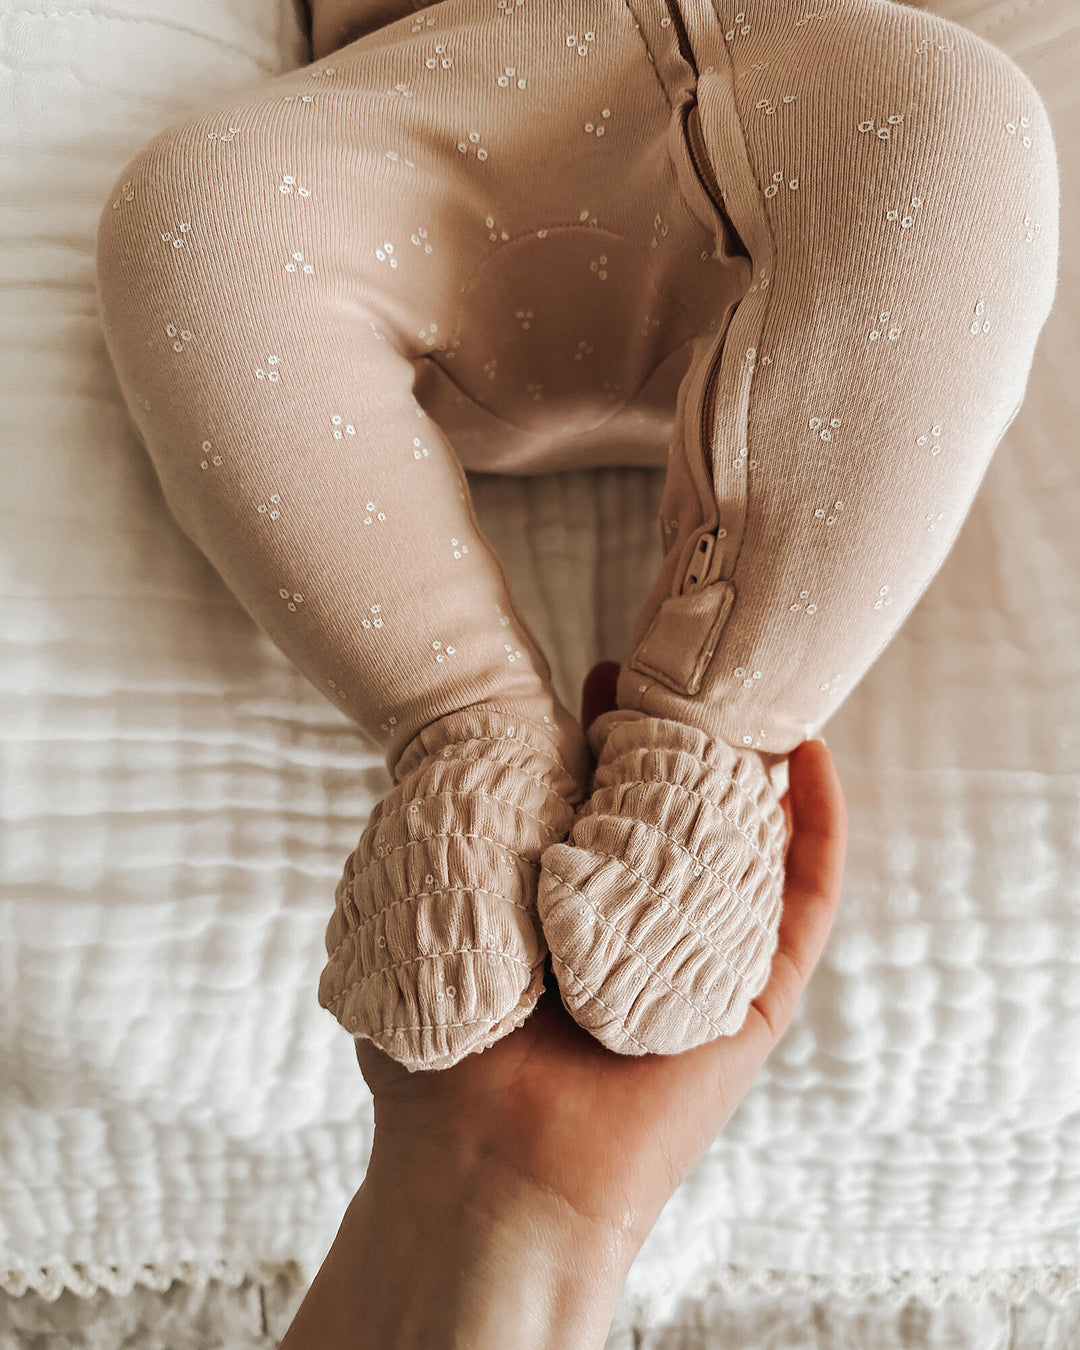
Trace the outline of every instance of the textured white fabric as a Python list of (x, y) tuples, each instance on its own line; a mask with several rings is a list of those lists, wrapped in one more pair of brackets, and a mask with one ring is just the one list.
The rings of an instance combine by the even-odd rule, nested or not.
[[(875, 1295), (847, 1298), (830, 1291), (818, 1294), (787, 1286), (768, 1290), (724, 1288), (709, 1298), (677, 1305), (670, 1321), (642, 1325), (617, 1314), (604, 1350), (835, 1350), (1073, 1350), (1080, 1341), (1080, 1294), (1059, 1302), (1031, 1293), (1019, 1304), (991, 1294), (977, 1302), (955, 1296), (932, 1302)], [(124, 1298), (100, 1289), (85, 1298), (66, 1291), (51, 1302), (34, 1292), (18, 1298), (0, 1295), (0, 1350), (26, 1350), (30, 1346), (59, 1350), (97, 1350), (131, 1346), (141, 1350), (274, 1350), (293, 1318), (307, 1287), (282, 1275), (262, 1286), (249, 1279), (232, 1286), (213, 1281), (201, 1286), (178, 1281), (160, 1293), (141, 1282)]]
[[(115, 174), (155, 131), (227, 91), (308, 59), (292, 3), (168, 3), (91, 3), (70, 8), (25, 3), (0, 9), (0, 239), (6, 264), (0, 315), (0, 445), (4, 451), (0, 658), (0, 1281), (12, 1293), (267, 1272), (294, 1259), (313, 1275), (362, 1176), (372, 1114), (347, 1034), (316, 1003), (323, 934), (342, 862), (389, 783), (379, 758), (255, 627), (170, 517), (121, 405), (102, 344), (92, 279), (93, 226)], [(953, 554), (895, 642), (827, 727), (850, 807), (850, 841), (844, 904), (827, 952), (789, 1033), (711, 1153), (671, 1201), (630, 1273), (620, 1307), (646, 1320), (666, 1317), (682, 1295), (752, 1280), (767, 1288), (1066, 1295), (1080, 1284), (1080, 798), (1077, 391), (1076, 60), (1080, 23), (1072, 0), (1022, 6), (943, 0), (931, 7), (1002, 46), (1033, 78), (1054, 120), (1062, 167), (1062, 280), (1021, 411), (998, 451)], [(478, 511), (570, 707), (592, 662), (623, 656), (636, 610), (658, 565), (659, 470), (630, 469), (473, 481)]]

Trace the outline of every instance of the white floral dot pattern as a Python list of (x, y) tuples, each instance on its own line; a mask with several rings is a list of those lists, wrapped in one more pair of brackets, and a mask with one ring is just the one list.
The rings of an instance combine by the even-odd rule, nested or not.
[[(664, 562), (623, 662), (619, 709), (707, 734), (745, 766), (788, 753), (856, 687), (945, 560), (998, 439), (1021, 403), (1035, 343), (1052, 299), (1058, 237), (1052, 136), (1032, 86), (1005, 57), (958, 26), (903, 6), (629, 0), (571, 8), (514, 0), (456, 0), (401, 17), (406, 20), (172, 126), (119, 174), (102, 212), (99, 268), (110, 353), (133, 417), (185, 529), (284, 653), (397, 763), (444, 714), (511, 701), (507, 755), (536, 734), (566, 758), (578, 752), (532, 634), (516, 613), (498, 557), (477, 528), (462, 469), (521, 474), (625, 461), (668, 468), (658, 520)], [(388, 915), (378, 915), (333, 1001), (349, 1026), (364, 1001), (344, 987), (377, 967), (417, 961)], [(487, 928), (432, 968), (442, 1028), (476, 1015), (465, 957), (491, 947)], [(450, 895), (458, 881), (433, 855), (408, 880)], [(555, 809), (543, 795), (517, 802), (549, 844)], [(380, 862), (412, 843), (405, 822), (371, 841)], [(731, 952), (731, 968), (752, 984), (760, 949)], [(779, 913), (762, 890), (756, 930), (768, 934)], [(673, 902), (679, 888), (666, 873), (654, 892)], [(762, 822), (776, 815), (760, 782)], [(432, 823), (435, 807), (402, 814)]]
[[(222, 502), (239, 493), (261, 525), (252, 547), (287, 551), (294, 578), (277, 598), (290, 617), (304, 612), (305, 597), (357, 570), (382, 588), (382, 564), (420, 602), (424, 565), (449, 587), (502, 586), (468, 526), (465, 494), (439, 508), (429, 494), (450, 446), (413, 398), (421, 429), (389, 414), (394, 353), (428, 354), (455, 371), (456, 410), (475, 400), (520, 417), (522, 430), (566, 427), (571, 396), (611, 417), (649, 374), (624, 368), (604, 324), (633, 295), (623, 328), (658, 353), (674, 320), (663, 288), (705, 301), (695, 317), (706, 374), (697, 440), (664, 444), (664, 460), (691, 466), (671, 486), (660, 513), (665, 554), (694, 559), (684, 590), (726, 577), (733, 587), (723, 624), (700, 644), (715, 683), (746, 622), (739, 569), (755, 570), (752, 530), (778, 484), (803, 474), (783, 547), (773, 552), (772, 608), (755, 622), (762, 669), (778, 666), (783, 643), (828, 644), (853, 608), (897, 621), (919, 591), (961, 523), (949, 503), (961, 499), (995, 437), (972, 409), (975, 385), (948, 381), (949, 360), (998, 381), (1003, 350), (1016, 336), (1005, 266), (1047, 274), (1055, 204), (1047, 197), (1045, 117), (1026, 84), (955, 25), (920, 14), (894, 14), (893, 59), (920, 76), (901, 93), (871, 72), (845, 85), (844, 23), (835, 11), (780, 2), (769, 14), (723, 1), (716, 13), (631, 1), (623, 18), (567, 25), (556, 12), (512, 30), (523, 5), (506, 0), (488, 16), (474, 5), (417, 14), (371, 96), (413, 108), (410, 125), (376, 115), (347, 133), (371, 155), (371, 206), (326, 149), (336, 99), (364, 92), (363, 44), (277, 81), (279, 132), (267, 138), (253, 90), (200, 129), (191, 181), (163, 194), (137, 163), (125, 169), (109, 202), (116, 228), (147, 263), (157, 258), (158, 338), (173, 381), (190, 380), (197, 479)], [(703, 211), (733, 210), (724, 234), (708, 239), (682, 193), (630, 191), (626, 88), (633, 79), (696, 96), (703, 113), (686, 126), (682, 154)], [(555, 72), (568, 109), (565, 128), (586, 154), (559, 210), (546, 214), (538, 197), (522, 219), (514, 195), (495, 191), (495, 171), (532, 182), (538, 166), (515, 148), (542, 107), (549, 137), (561, 132), (539, 69)], [(340, 303), (339, 225), (367, 289), (387, 304), (362, 316), (369, 381), (334, 374), (316, 327), (321, 306)], [(341, 520), (353, 523), (356, 555), (304, 577), (317, 478), (345, 453)], [(967, 134), (947, 155), (935, 135), (958, 73), (993, 58), (1004, 76), (968, 117)], [(438, 607), (443, 630), (425, 639), (432, 662), (531, 659), (520, 641), (494, 641), (510, 617), (498, 604), (486, 658), (455, 634), (453, 604)], [(257, 328), (230, 359), (226, 312), (206, 279), (225, 255)], [(742, 158), (725, 159), (711, 119), (712, 81), (726, 68), (734, 91)], [(498, 257), (518, 259), (501, 278), (467, 300), (499, 338), (482, 347), (451, 299)], [(971, 250), (964, 285), (938, 243), (954, 209), (964, 211), (966, 248), (980, 228), (1007, 252)], [(233, 417), (195, 391), (226, 391), (224, 369), (249, 372), (252, 399)], [(981, 187), (990, 162), (1016, 186), (1008, 223), (986, 211)], [(823, 713), (809, 698), (783, 723), (743, 733), (777, 746)], [(256, 223), (239, 251), (221, 223), (222, 188)], [(419, 185), (434, 174), (461, 191), (460, 241), (441, 202)], [(166, 428), (153, 372), (141, 375), (140, 403), (162, 438)], [(733, 241), (748, 264), (736, 304), (722, 305)], [(873, 554), (890, 579), (859, 599), (860, 553)], [(245, 270), (263, 258), (279, 270), (265, 307)], [(766, 697), (750, 670), (726, 730)], [(498, 25), (508, 41), (482, 50), (465, 37), (471, 23)], [(652, 669), (642, 698), (654, 702), (687, 686)], [(668, 139), (671, 122), (660, 103), (637, 133)], [(382, 611), (358, 604), (356, 630), (382, 631)], [(443, 510), (441, 572), (430, 536), (429, 511)], [(1021, 390), (1014, 372), (1012, 394), (993, 395), (999, 418), (1015, 411)], [(802, 266), (799, 251), (836, 241), (828, 260)], [(882, 630), (866, 619), (867, 649), (880, 650)], [(827, 134), (844, 154), (810, 153)], [(898, 512), (884, 531), (874, 521), (893, 501)], [(116, 307), (109, 306), (108, 332), (120, 347)], [(721, 360), (730, 336), (743, 358)], [(642, 304), (646, 278), (664, 283)], [(848, 309), (830, 301), (843, 280)]]

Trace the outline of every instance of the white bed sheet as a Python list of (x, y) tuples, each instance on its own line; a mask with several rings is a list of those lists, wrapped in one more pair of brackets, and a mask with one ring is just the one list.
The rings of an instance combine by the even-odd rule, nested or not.
[[(277, 651), (171, 519), (121, 403), (103, 345), (92, 279), (95, 219), (119, 170), (158, 129), (227, 92), (309, 59), (292, 0), (186, 1), (91, 0), (79, 6), (22, 0), (0, 5), (0, 452), (3, 456), (0, 670), (0, 1286), (10, 1292), (109, 1289), (317, 1268), (366, 1166), (373, 1118), (348, 1037), (315, 1000), (325, 929), (342, 864), (388, 783), (380, 757)], [(790, 1031), (719, 1141), (669, 1204), (629, 1275), (618, 1314), (649, 1325), (671, 1317), (680, 1300), (713, 1289), (982, 1296), (1038, 1290), (1059, 1301), (1080, 1290), (1080, 634), (1078, 285), (1077, 10), (1073, 0), (1023, 4), (941, 0), (931, 7), (1004, 47), (1035, 81), (1054, 119), (1062, 176), (1062, 279), (1021, 410), (997, 453), (952, 555), (898, 637), (826, 728), (850, 805), (850, 837), (844, 903), (827, 951)], [(623, 655), (634, 615), (658, 563), (659, 470), (625, 469), (503, 479), (470, 475), (479, 515), (570, 706), (592, 662)]]

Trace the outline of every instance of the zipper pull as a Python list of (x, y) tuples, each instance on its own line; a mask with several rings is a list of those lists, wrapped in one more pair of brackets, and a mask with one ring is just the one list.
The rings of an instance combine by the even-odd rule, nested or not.
[(685, 574), (680, 593), (684, 594), (701, 585), (708, 574), (717, 538), (714, 534), (706, 534), (699, 537)]

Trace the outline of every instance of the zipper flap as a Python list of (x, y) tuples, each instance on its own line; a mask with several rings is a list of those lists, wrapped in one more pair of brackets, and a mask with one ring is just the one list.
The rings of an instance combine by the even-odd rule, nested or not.
[(667, 598), (662, 602), (629, 663), (630, 668), (654, 679), (674, 692), (688, 697), (698, 693), (735, 600), (735, 589), (731, 581), (723, 579), (685, 594)]

